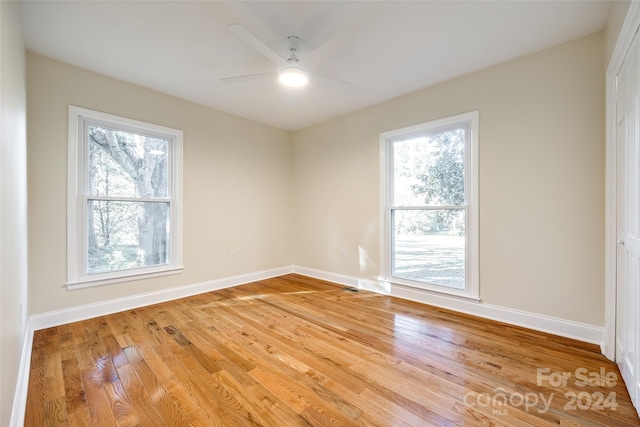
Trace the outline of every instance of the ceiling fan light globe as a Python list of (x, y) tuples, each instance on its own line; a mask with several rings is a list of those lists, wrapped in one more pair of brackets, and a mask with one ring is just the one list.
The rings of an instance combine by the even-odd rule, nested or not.
[(290, 66), (292, 67), (283, 67), (279, 72), (278, 79), (281, 84), (288, 87), (300, 87), (304, 86), (308, 83), (309, 79), (308, 72), (300, 67)]

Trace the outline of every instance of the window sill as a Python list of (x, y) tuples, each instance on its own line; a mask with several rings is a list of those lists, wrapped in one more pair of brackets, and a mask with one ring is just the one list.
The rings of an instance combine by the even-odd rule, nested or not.
[(400, 286), (415, 291), (419, 291), (436, 295), (450, 297), (475, 302), (481, 302), (479, 295), (475, 295), (472, 291), (464, 289), (451, 288), (444, 286), (432, 285), (427, 283), (404, 279), (391, 276), (384, 279), (391, 284), (396, 286)]
[(179, 274), (183, 272), (183, 266), (172, 266), (164, 269), (149, 272), (131, 273), (123, 276), (104, 278), (97, 278), (93, 279), (89, 277), (76, 281), (67, 282), (65, 286), (67, 290), (74, 290), (107, 285), (121, 283), (130, 281), (141, 280), (171, 275)]

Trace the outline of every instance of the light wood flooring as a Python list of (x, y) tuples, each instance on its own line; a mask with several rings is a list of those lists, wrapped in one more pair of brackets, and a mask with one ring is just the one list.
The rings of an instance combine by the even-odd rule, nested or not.
[[(364, 291), (353, 292), (333, 284), (297, 275), (289, 275), (35, 332), (25, 419), (25, 426), (277, 426), (640, 426), (616, 366), (600, 355), (596, 346)], [(591, 377), (592, 384), (584, 384), (584, 377)]]

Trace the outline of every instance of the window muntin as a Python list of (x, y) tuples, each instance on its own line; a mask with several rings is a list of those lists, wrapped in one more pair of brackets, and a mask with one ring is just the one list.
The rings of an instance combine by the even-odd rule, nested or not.
[(181, 270), (181, 153), (182, 131), (70, 106), (70, 134), (68, 248), (68, 287), (82, 287), (138, 278), (142, 275), (154, 275)]
[(385, 231), (383, 241), (383, 275), (392, 282), (422, 288), (478, 298), (477, 249), (477, 153), (477, 112), (461, 115), (385, 133), (381, 135), (383, 150), (384, 201)]

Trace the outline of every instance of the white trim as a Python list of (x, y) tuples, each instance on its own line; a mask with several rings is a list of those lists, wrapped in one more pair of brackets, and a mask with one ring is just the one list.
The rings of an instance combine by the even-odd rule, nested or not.
[(278, 268), (224, 278), (207, 281), (185, 286), (176, 287), (164, 290), (104, 301), (30, 316), (30, 325), (35, 330), (46, 328), (83, 320), (168, 301), (217, 290), (262, 280), (291, 273), (293, 267), (287, 266)]
[(23, 342), (17, 381), (12, 410), (9, 426), (14, 427), (24, 426), (24, 422), (29, 381), (30, 371), (30, 364), (32, 352), (32, 347), (34, 332), (28, 321)]
[(153, 267), (145, 268), (143, 272), (138, 272), (135, 270), (127, 270), (127, 276), (118, 276), (113, 278), (107, 279), (85, 281), (71, 282), (66, 283), (65, 286), (67, 290), (74, 290), (100, 286), (111, 284), (147, 279), (171, 275), (179, 274), (183, 272), (184, 268), (181, 266), (170, 267), (164, 266), (159, 266), (157, 271), (152, 271)]
[[(445, 295), (453, 295), (476, 299), (480, 299), (479, 267), (479, 116), (477, 110), (381, 133), (380, 134), (380, 191), (381, 211), (380, 223), (382, 227), (380, 236), (381, 276), (397, 282), (434, 292), (439, 292)], [(463, 123), (468, 126), (470, 135), (466, 138), (465, 155), (465, 205), (455, 206), (412, 207), (408, 209), (464, 209), (466, 213), (466, 245), (465, 268), (466, 272), (465, 289), (458, 289), (424, 283), (407, 279), (392, 277), (392, 260), (390, 231), (391, 223), (391, 210), (404, 209), (404, 207), (392, 205), (390, 198), (390, 190), (393, 186), (392, 159), (390, 145), (400, 138), (404, 138), (419, 134), (439, 132)]]
[(22, 426), (24, 423), (34, 331), (92, 318), (217, 290), (254, 282), (293, 273), (396, 297), (524, 327), (591, 343), (601, 343), (603, 328), (595, 326), (482, 303), (464, 298), (439, 294), (417, 289), (405, 287), (376, 279), (366, 279), (298, 266), (292, 265), (214, 280), (148, 293), (34, 315), (29, 317), (25, 333), (10, 425), (12, 427)]
[[(468, 162), (466, 166), (469, 177), (466, 179), (465, 186), (470, 187), (468, 194), (471, 198), (467, 200), (469, 212), (468, 224), (469, 230), (467, 230), (468, 236), (468, 269), (469, 297), (480, 299), (480, 291), (479, 258), (480, 254), (479, 245), (479, 232), (480, 228), (479, 223), (479, 150), (479, 121), (480, 123), (479, 111), (474, 111), (466, 114), (470, 118), (471, 144), (471, 150), (467, 150)], [(472, 182), (469, 186), (469, 178)]]
[[(69, 105), (68, 110), (68, 149), (67, 184), (67, 289), (73, 289), (104, 285), (134, 280), (144, 277), (155, 277), (159, 275), (182, 273), (182, 173), (183, 131), (150, 123)], [(169, 203), (171, 223), (169, 241), (169, 263), (161, 265), (125, 270), (120, 270), (94, 274), (86, 274), (86, 261), (87, 245), (85, 237), (87, 226), (86, 201), (87, 169), (85, 148), (86, 129), (85, 125), (86, 121), (116, 126), (120, 129), (165, 138), (170, 141), (170, 160), (169, 169), (170, 183), (168, 199), (151, 199), (151, 201)], [(95, 197), (100, 200), (115, 200), (108, 197)], [(146, 201), (146, 198), (135, 198), (135, 201)], [(116, 198), (121, 200), (130, 198)]]
[(602, 343), (602, 353), (610, 360), (615, 360), (616, 348), (616, 314), (617, 234), (617, 217), (616, 208), (617, 204), (616, 189), (617, 174), (616, 99), (616, 77), (624, 61), (625, 57), (640, 26), (640, 2), (632, 1), (629, 6), (625, 20), (606, 71), (606, 137), (605, 208), (605, 320), (604, 335)]
[[(616, 160), (616, 136), (615, 115), (616, 105), (615, 76), (606, 75), (606, 120), (605, 175), (605, 279), (604, 287), (605, 293), (604, 297), (605, 321), (604, 334), (601, 351), (610, 360), (615, 361), (615, 353), (616, 304), (616, 291), (617, 259), (616, 255), (617, 247), (617, 234), (616, 207), (617, 203), (616, 190), (617, 171)], [(609, 112), (613, 110), (613, 119)]]
[(119, 312), (217, 290), (262, 280), (291, 273), (293, 269), (292, 265), (278, 268), (208, 281), (186, 286), (178, 287), (150, 293), (135, 295), (131, 297), (122, 298), (60, 310), (30, 316), (27, 323), (21, 356), (17, 385), (15, 393), (10, 423), (10, 427), (18, 427), (23, 425), (24, 421), (29, 380), (31, 355), (33, 343), (34, 331)]
[(390, 283), (384, 280), (370, 279), (364, 279), (298, 266), (294, 266), (293, 272), (299, 274), (374, 292), (414, 301), (484, 318), (519, 326), (535, 330), (594, 344), (601, 345), (603, 337), (603, 327), (538, 314), (484, 303), (465, 298), (456, 297)]

